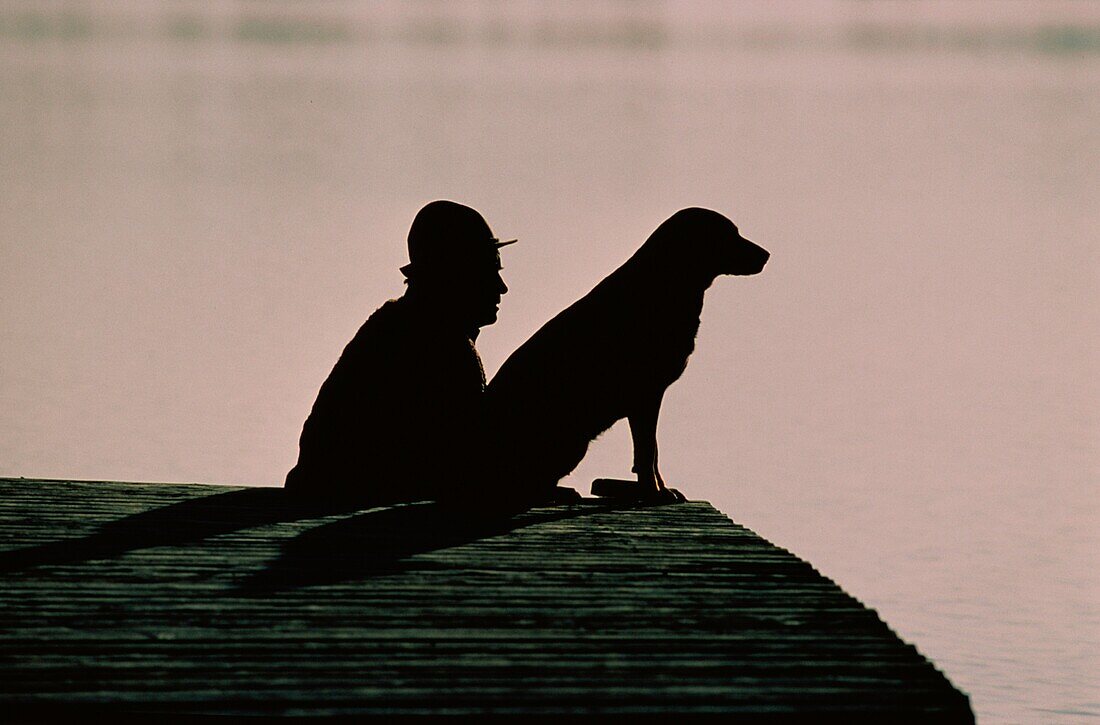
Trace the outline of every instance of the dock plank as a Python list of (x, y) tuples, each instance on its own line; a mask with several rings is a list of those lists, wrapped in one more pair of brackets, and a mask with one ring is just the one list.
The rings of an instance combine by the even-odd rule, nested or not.
[(427, 503), (361, 511), (303, 505), (278, 490), (216, 486), (0, 479), (0, 703), (28, 716), (90, 706), (109, 713), (158, 712), (215, 715), (585, 715), (669, 713), (780, 722), (835, 716), (851, 721), (974, 722), (967, 698), (912, 646), (901, 641), (879, 617), (806, 563), (733, 522), (704, 501), (654, 508), (596, 501), (534, 510), (507, 522), (461, 520)]

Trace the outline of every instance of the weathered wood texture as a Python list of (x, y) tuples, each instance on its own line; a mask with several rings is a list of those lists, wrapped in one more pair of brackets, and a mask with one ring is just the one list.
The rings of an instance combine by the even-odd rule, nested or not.
[(791, 721), (831, 714), (849, 720), (972, 722), (968, 699), (876, 616), (805, 562), (732, 522), (705, 502), (640, 508), (596, 502), (535, 510), (504, 524), (453, 519), (429, 504), (360, 511), (311, 508), (289, 501), (281, 490), (195, 485), (98, 483), (0, 479), (0, 709), (32, 716), (58, 707), (221, 714), (362, 715), (441, 714), (738, 714), (750, 720)]

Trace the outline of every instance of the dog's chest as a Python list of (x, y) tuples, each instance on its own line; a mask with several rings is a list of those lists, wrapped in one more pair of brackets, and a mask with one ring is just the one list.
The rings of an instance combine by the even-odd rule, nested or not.
[(684, 308), (663, 310), (649, 319), (645, 326), (649, 328), (647, 347), (649, 352), (642, 354), (650, 359), (649, 365), (657, 383), (667, 385), (679, 378), (685, 370), (688, 360), (694, 349), (696, 337), (700, 325), (699, 308), (692, 306), (685, 306)]

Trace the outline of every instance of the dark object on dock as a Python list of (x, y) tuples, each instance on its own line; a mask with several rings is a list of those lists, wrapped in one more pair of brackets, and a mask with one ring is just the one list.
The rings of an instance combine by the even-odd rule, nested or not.
[(640, 486), (636, 480), (603, 478), (594, 479), (591, 486), (591, 494), (597, 497), (617, 499), (638, 499), (637, 490)]
[(664, 507), (600, 501), (536, 509), (507, 521), (458, 522), (433, 504), (418, 504), (362, 511), (324, 509), (297, 503), (282, 490), (193, 485), (156, 485), (0, 479), (0, 703), (6, 716), (35, 719), (96, 714), (255, 715), (681, 715), (753, 722), (819, 721), (823, 716), (848, 722), (974, 722), (967, 698), (911, 646), (901, 641), (876, 615), (800, 559), (770, 544), (701, 501)]

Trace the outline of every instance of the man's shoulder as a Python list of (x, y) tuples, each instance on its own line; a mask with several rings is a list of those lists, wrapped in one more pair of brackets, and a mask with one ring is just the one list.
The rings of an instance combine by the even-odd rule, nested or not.
[(360, 360), (372, 350), (392, 348), (398, 345), (408, 325), (404, 318), (400, 300), (389, 300), (369, 315), (345, 347), (340, 360)]
[(411, 322), (408, 308), (402, 298), (387, 301), (368, 316), (357, 332), (355, 338), (365, 336), (383, 336), (389, 334), (397, 334), (407, 329)]
[(404, 353), (418, 355), (422, 354), (447, 356), (456, 354), (467, 355), (472, 351), (476, 356), (476, 350), (469, 336), (448, 325), (429, 309), (406, 297), (387, 301), (366, 319), (344, 353), (357, 350), (362, 351), (369, 349), (391, 355)]
[(440, 345), (453, 346), (452, 338), (461, 339), (439, 324), (437, 320), (407, 298), (390, 299), (373, 312), (361, 326), (345, 350), (345, 354), (365, 353), (369, 350), (390, 357), (406, 354), (419, 354), (423, 348), (433, 348)]

